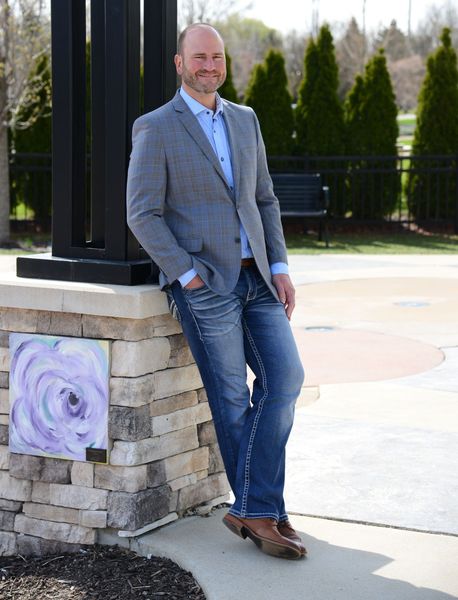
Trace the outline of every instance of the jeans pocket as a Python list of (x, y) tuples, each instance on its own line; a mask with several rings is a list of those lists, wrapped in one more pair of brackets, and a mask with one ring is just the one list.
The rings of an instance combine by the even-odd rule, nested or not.
[(167, 286), (164, 290), (166, 294), (170, 314), (181, 324), (182, 322), (181, 315), (179, 311), (171, 290), (169, 286)]
[(206, 284), (204, 283), (203, 285), (197, 288), (190, 288), (182, 287), (182, 290), (185, 295), (193, 295), (198, 294), (198, 293), (208, 289)]

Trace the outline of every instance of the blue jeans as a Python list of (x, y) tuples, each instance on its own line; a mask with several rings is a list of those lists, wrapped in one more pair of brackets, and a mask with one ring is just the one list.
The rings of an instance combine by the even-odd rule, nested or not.
[[(293, 423), (295, 403), (300, 391), (304, 375), (297, 349), (283, 305), (274, 297), (255, 267), (242, 268), (238, 282), (232, 293), (224, 296), (217, 295), (206, 286), (194, 290), (184, 288), (176, 281), (167, 290), (170, 307), (176, 311), (198, 367), (206, 390), (228, 479), (235, 496), (235, 501), (229, 512), (243, 518), (255, 518), (270, 517), (280, 521), (287, 518), (283, 497), (285, 470), (285, 448)], [(247, 363), (256, 376), (251, 397), (247, 382)]]

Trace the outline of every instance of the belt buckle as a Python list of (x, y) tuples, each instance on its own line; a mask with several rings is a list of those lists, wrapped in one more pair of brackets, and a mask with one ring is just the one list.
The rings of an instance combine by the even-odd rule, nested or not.
[(248, 267), (253, 266), (256, 264), (254, 258), (242, 258), (241, 261), (241, 266), (244, 267)]

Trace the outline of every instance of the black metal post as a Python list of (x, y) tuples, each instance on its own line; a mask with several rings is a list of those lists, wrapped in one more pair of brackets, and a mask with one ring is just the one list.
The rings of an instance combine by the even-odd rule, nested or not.
[(177, 2), (166, 0), (144, 0), (144, 113), (156, 109), (173, 96), (177, 88), (177, 79), (175, 69), (171, 67), (171, 61), (176, 51)]
[[(85, 215), (84, 206), (86, 169), (85, 150), (85, 96), (86, 92), (85, 79), (85, 45), (86, 29), (84, 0), (52, 0), (52, 47), (57, 50), (53, 52), (52, 68), (53, 88), (53, 136), (52, 140), (53, 154), (53, 253), (63, 256), (68, 256), (68, 248), (72, 246), (81, 246), (85, 243), (84, 230)], [(81, 202), (73, 202), (73, 198), (80, 198)]]
[(105, 187), (105, 95), (104, 91), (105, 81), (105, 0), (93, 0), (91, 4), (91, 130), (92, 134), (91, 147), (91, 234), (90, 238), (94, 246), (103, 248), (105, 239), (105, 204), (106, 200)]
[[(140, 113), (140, 0), (91, 0), (91, 103), (90, 187), (86, 170), (86, 21), (85, 0), (51, 0), (53, 84), (53, 228), (52, 254), (17, 258), (17, 276), (132, 285), (145, 282), (151, 275), (152, 263), (128, 229), (126, 221), (125, 196), (127, 169), (131, 146), (131, 130), (133, 122)], [(152, 110), (170, 99), (176, 91), (176, 79), (173, 61), (176, 45), (177, 0), (144, 0), (144, 111)], [(90, 198), (85, 197), (89, 188)]]

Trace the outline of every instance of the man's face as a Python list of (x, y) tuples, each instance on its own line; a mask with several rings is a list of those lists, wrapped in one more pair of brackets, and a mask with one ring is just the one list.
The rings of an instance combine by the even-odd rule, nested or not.
[(226, 68), (224, 48), (222, 40), (214, 31), (209, 28), (198, 28), (188, 32), (184, 41), (181, 55), (175, 55), (175, 62), (178, 74), (181, 76), (183, 83), (196, 92), (200, 93), (209, 94), (214, 92), (224, 83), (226, 76)]

